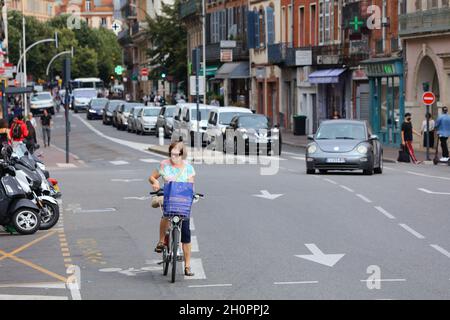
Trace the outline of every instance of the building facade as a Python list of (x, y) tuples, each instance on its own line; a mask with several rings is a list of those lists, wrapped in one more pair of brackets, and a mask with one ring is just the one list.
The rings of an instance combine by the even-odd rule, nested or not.
[(41, 21), (46, 21), (54, 17), (58, 6), (57, 1), (53, 0), (44, 0), (40, 1), (30, 0), (5, 0), (8, 10), (14, 10), (22, 12), (22, 4), (24, 7), (24, 16), (32, 16)]
[(413, 124), (416, 129), (420, 127), (421, 123), (424, 118), (425, 108), (422, 102), (422, 97), (424, 90), (424, 84), (428, 85), (430, 91), (435, 93), (437, 101), (431, 108), (434, 119), (440, 113), (440, 109), (444, 106), (450, 106), (450, 11), (449, 0), (443, 0), (425, 1), (418, 0), (414, 1), (404, 1), (400, 18), (400, 29), (399, 33), (402, 40), (405, 53), (406, 99), (406, 111), (412, 113)]
[[(74, 16), (78, 16), (82, 19), (87, 23), (89, 27), (94, 28), (98, 28), (102, 27), (106, 28), (111, 29), (113, 22), (114, 18), (114, 14), (115, 8), (113, 0), (62, 0), (60, 6), (57, 7), (57, 14), (73, 14)], [(33, 2), (39, 2), (38, 0)]]

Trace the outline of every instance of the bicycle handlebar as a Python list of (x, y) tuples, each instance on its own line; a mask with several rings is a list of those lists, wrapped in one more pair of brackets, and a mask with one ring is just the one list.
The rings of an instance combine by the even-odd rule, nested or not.
[[(160, 190), (152, 192), (150, 192), (150, 196), (151, 195), (163, 196), (164, 194), (164, 192), (161, 188)], [(205, 197), (204, 194), (197, 193), (193, 195), (195, 196), (193, 197), (203, 198)]]

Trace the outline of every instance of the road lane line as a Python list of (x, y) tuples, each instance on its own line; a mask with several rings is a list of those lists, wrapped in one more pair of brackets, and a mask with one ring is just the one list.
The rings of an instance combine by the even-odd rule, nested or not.
[(29, 288), (48, 289), (65, 289), (66, 287), (65, 283), (59, 282), (52, 282), (50, 283), (44, 282), (40, 283), (26, 283), (6, 284), (2, 284), (1, 283), (0, 288)]
[[(57, 231), (52, 231), (41, 237), (30, 242), (25, 245), (18, 248), (9, 254), (14, 255), (15, 255), (25, 250), (35, 244), (55, 234), (56, 232)], [(1, 261), (3, 259), (1, 258), (0, 258)]]
[(425, 239), (425, 236), (424, 236), (413, 229), (407, 225), (405, 224), (398, 224), (407, 231), (409, 232), (419, 239)]
[(333, 180), (326, 178), (323, 179), (323, 180), (332, 184), (337, 185), (338, 183)]
[(54, 296), (34, 295), (0, 295), (0, 300), (68, 300), (68, 296)]
[(195, 229), (194, 218), (190, 218), (190, 229), (191, 231), (195, 231)]
[(274, 285), (288, 285), (305, 284), (316, 284), (320, 282), (318, 281), (300, 281), (296, 282), (274, 282)]
[(432, 178), (440, 179), (445, 180), (449, 180), (450, 182), (450, 178), (449, 177), (445, 177), (435, 176), (419, 173), (410, 171), (407, 171), (407, 173), (418, 176)]
[(394, 220), (395, 218), (396, 220), (395, 216), (394, 216), (381, 207), (376, 207), (374, 208), (383, 214), (390, 219)]
[(429, 245), (432, 247), (436, 250), (438, 251), (447, 257), (450, 258), (450, 253), (441, 247), (437, 245)]
[(362, 200), (368, 203), (372, 203), (372, 201), (366, 197), (360, 194), (357, 194), (357, 197), (361, 198)]
[(346, 186), (342, 185), (340, 185), (340, 187), (352, 193), (356, 192), (352, 189)]
[(123, 165), (127, 165), (130, 163), (126, 161), (118, 160), (120, 161), (109, 161), (110, 163), (117, 166)]
[(212, 284), (210, 285), (191, 285), (187, 287), (191, 288), (195, 288), (210, 287), (230, 287), (233, 285), (231, 284)]
[(199, 250), (198, 241), (196, 236), (192, 236), (191, 239), (191, 252), (199, 252)]
[(446, 192), (434, 192), (424, 188), (418, 188), (418, 190), (428, 194), (443, 195), (450, 195), (450, 193)]
[(304, 157), (290, 157), (295, 160), (306, 161), (306, 158)]
[(359, 280), (362, 282), (406, 282), (406, 279), (373, 279), (369, 280), (365, 279), (367, 280)]

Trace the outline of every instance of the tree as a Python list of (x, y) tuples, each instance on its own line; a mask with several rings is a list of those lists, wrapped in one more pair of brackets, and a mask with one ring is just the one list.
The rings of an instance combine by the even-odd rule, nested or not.
[(187, 47), (187, 33), (184, 26), (181, 22), (181, 18), (179, 12), (180, 1), (176, 0), (174, 5), (169, 5), (162, 2), (162, 15), (156, 15), (156, 18), (147, 17), (148, 26), (146, 34), (152, 46), (148, 51), (148, 55), (152, 69), (152, 77), (160, 79), (161, 72), (166, 72), (168, 76), (172, 76), (175, 82), (179, 82), (185, 80), (187, 72), (186, 53)]
[(98, 55), (95, 49), (90, 48), (86, 47), (78, 48), (72, 65), (72, 78), (87, 77), (91, 77), (98, 74)]

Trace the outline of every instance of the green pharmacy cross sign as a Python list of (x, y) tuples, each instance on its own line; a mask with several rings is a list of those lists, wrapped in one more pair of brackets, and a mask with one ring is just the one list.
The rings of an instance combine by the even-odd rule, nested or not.
[(117, 67), (116, 65), (115, 72), (117, 75), (122, 75), (123, 71), (123, 67), (119, 65)]
[(353, 22), (352, 20), (349, 24), (353, 26), (354, 26), (355, 31), (359, 31), (358, 30), (364, 23), (364, 22), (359, 20), (359, 17), (355, 16)]

